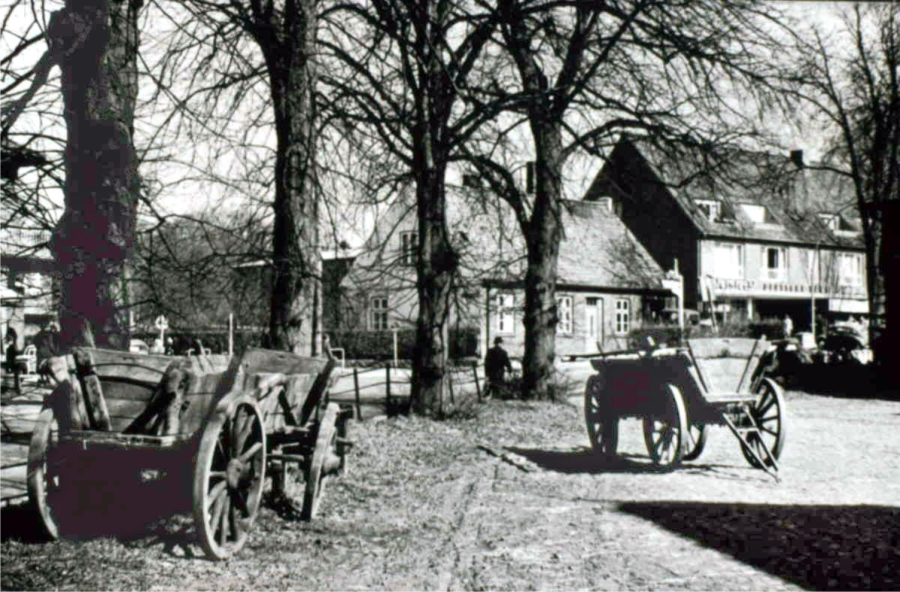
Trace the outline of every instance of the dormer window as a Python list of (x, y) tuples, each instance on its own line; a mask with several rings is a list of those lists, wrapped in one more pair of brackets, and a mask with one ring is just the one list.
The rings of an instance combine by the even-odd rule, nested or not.
[(840, 216), (833, 214), (821, 213), (817, 215), (829, 230), (834, 231), (839, 230), (840, 224)]
[(721, 219), (722, 209), (722, 205), (720, 201), (714, 200), (695, 200), (695, 203), (700, 211), (709, 222), (715, 222)]
[(612, 197), (604, 196), (606, 197), (600, 197), (597, 201), (597, 203), (606, 208), (608, 212), (613, 212), (613, 201)]
[(819, 213), (818, 216), (820, 220), (831, 231), (837, 234), (847, 234), (852, 235), (860, 232), (859, 228), (848, 220), (839, 214)]

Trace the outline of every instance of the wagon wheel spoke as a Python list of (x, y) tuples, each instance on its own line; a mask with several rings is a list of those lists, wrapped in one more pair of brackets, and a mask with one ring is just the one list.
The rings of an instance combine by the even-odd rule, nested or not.
[(239, 459), (242, 462), (246, 462), (256, 455), (262, 448), (262, 442), (257, 442), (252, 445), (246, 451), (242, 453)]
[(215, 505), (220, 499), (225, 492), (227, 486), (227, 482), (223, 480), (218, 483), (211, 488), (209, 495), (209, 502), (214, 508)]
[(224, 502), (225, 494), (224, 496), (225, 489), (219, 491), (214, 501), (211, 501), (211, 510), (209, 519), (209, 523), (214, 532), (216, 530), (221, 520), (221, 515), (225, 507)]
[[(221, 459), (225, 459), (226, 463), (229, 456), (226, 452), (226, 445), (222, 443), (225, 436), (225, 431), (223, 428), (222, 433), (216, 442), (217, 457)], [(212, 462), (215, 466), (215, 457)]]
[(778, 433), (779, 432), (774, 431), (762, 426), (760, 426), (760, 430), (766, 433), (777, 437)]
[(760, 403), (756, 410), (756, 416), (760, 417), (764, 416), (767, 411), (776, 403), (775, 399), (767, 393), (760, 402)]
[(225, 495), (223, 498), (222, 504), (223, 506), (223, 510), (221, 514), (219, 534), (219, 545), (226, 545), (228, 534), (230, 527), (229, 515), (231, 510), (230, 496)]
[(240, 550), (246, 542), (258, 509), (258, 502), (264, 485), (265, 473), (266, 436), (263, 425), (263, 419), (256, 402), (248, 396), (242, 395), (226, 411), (215, 416), (205, 426), (194, 464), (194, 516), (198, 529), (199, 541), (206, 555), (213, 559), (225, 559)]
[(232, 501), (236, 509), (241, 513), (241, 517), (246, 518), (250, 517), (250, 510), (247, 501), (246, 496), (242, 490), (235, 490), (231, 492), (232, 494)]
[(243, 416), (239, 416), (235, 419), (232, 440), (232, 456), (236, 457), (241, 455), (244, 446), (253, 428), (253, 416), (245, 412)]
[(230, 533), (233, 540), (239, 540), (243, 531), (239, 524), (240, 520), (238, 515), (238, 511), (234, 503), (232, 503), (230, 509), (229, 519), (230, 525)]

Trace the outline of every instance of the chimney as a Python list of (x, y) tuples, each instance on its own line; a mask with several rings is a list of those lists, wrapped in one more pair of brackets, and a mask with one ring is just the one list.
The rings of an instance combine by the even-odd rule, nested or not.
[(797, 169), (801, 170), (804, 168), (804, 164), (803, 149), (795, 149), (790, 152), (790, 159)]

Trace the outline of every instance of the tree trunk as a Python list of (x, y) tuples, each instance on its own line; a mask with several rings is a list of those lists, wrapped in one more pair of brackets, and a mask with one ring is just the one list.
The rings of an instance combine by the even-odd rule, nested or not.
[(448, 357), (447, 329), (450, 295), (457, 265), (456, 256), (449, 242), (445, 221), (445, 170), (430, 163), (421, 167), (417, 176), (417, 212), (419, 248), (419, 258), (417, 269), (418, 314), (416, 328), (416, 346), (413, 356), (413, 369), (411, 401), (412, 410), (416, 413), (429, 416), (440, 415), (443, 409), (446, 369)]
[(91, 2), (68, 0), (64, 9), (53, 14), (48, 29), (48, 35), (62, 71), (61, 82), (68, 135), (66, 149), (65, 210), (54, 232), (52, 246), (60, 276), (60, 346), (64, 350), (84, 343), (91, 332), (98, 346), (127, 350), (130, 340), (127, 305), (124, 299), (124, 271), (133, 246), (139, 184), (136, 155), (133, 145), (133, 120), (137, 89), (136, 59), (138, 42), (137, 17), (142, 0), (95, 0)]
[(273, 268), (269, 328), (271, 347), (304, 355), (316, 355), (321, 315), (320, 289), (321, 263), (318, 248), (318, 201), (315, 195), (315, 171), (316, 159), (314, 94), (316, 81), (316, 3), (312, 0), (304, 0), (285, 8), (283, 28), (279, 33), (256, 37), (266, 58), (274, 107), (277, 138), (275, 177), (273, 244)]
[(554, 369), (556, 328), (557, 324), (556, 287), (559, 245), (562, 238), (562, 195), (561, 172), (563, 160), (561, 135), (554, 125), (532, 125), (537, 156), (535, 169), (537, 177), (534, 208), (525, 234), (527, 251), (527, 265), (525, 281), (525, 309), (524, 313), (525, 343), (523, 365), (522, 398), (542, 398), (548, 396), (550, 382)]

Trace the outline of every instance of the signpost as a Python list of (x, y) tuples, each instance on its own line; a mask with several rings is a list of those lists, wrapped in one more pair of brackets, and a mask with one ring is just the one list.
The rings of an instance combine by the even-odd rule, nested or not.
[(164, 349), (165, 347), (165, 332), (169, 326), (167, 319), (164, 315), (159, 315), (155, 320), (155, 326), (160, 332), (159, 340)]

